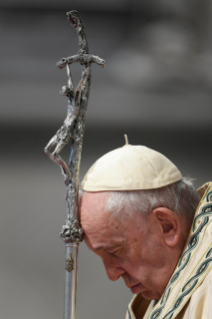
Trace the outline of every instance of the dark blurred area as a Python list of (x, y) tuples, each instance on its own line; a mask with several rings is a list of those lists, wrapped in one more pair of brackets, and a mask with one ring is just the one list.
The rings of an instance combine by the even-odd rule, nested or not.
[[(197, 187), (210, 179), (210, 162), (212, 155), (210, 144), (212, 106), (212, 45), (211, 36), (212, 0), (176, 1), (160, 0), (156, 1), (98, 0), (49, 1), (2, 0), (0, 5), (1, 37), (0, 119), (1, 159), (1, 259), (0, 318), (8, 319), (43, 318), (62, 318), (63, 307), (64, 261), (65, 257), (63, 244), (58, 235), (66, 217), (65, 187), (60, 171), (44, 154), (43, 148), (61, 125), (66, 115), (67, 99), (59, 94), (61, 87), (67, 83), (66, 71), (57, 69), (55, 65), (62, 57), (70, 56), (78, 52), (78, 39), (75, 31), (66, 20), (66, 12), (74, 9), (79, 11), (84, 23), (91, 53), (107, 60), (107, 69), (92, 65), (92, 85), (87, 117), (82, 158), (81, 177), (99, 156), (124, 144), (124, 134), (128, 134), (130, 144), (142, 144), (161, 152), (173, 161), (183, 174), (196, 178), (195, 183)], [(124, 317), (131, 294), (121, 281), (116, 283), (110, 282), (107, 278), (100, 260), (86, 249), (84, 244), (80, 245), (79, 265), (78, 318), (109, 317)], [(75, 86), (80, 79), (81, 70), (79, 65), (73, 65), (72, 70)], [(67, 160), (69, 151), (68, 146), (62, 154)]]

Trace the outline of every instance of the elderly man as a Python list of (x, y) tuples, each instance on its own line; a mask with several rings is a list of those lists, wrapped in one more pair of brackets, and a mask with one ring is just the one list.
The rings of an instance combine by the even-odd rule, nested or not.
[(85, 233), (85, 242), (89, 249), (101, 257), (110, 280), (115, 281), (122, 277), (126, 285), (136, 295), (129, 305), (126, 319), (172, 319), (176, 318), (193, 319), (207, 319), (212, 318), (212, 312), (209, 307), (212, 299), (212, 187), (210, 183), (206, 184), (197, 192), (188, 178), (183, 178), (176, 166), (163, 155), (144, 146), (130, 146), (127, 141), (125, 146), (108, 153), (95, 162), (85, 176), (82, 183), (81, 212), (81, 223)]

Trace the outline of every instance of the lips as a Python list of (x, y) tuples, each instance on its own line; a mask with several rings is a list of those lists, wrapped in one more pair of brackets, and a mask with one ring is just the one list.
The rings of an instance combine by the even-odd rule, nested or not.
[(142, 288), (142, 284), (138, 283), (140, 284), (135, 285), (131, 287), (130, 288), (130, 289), (133, 294), (135, 294), (139, 293), (141, 288)]

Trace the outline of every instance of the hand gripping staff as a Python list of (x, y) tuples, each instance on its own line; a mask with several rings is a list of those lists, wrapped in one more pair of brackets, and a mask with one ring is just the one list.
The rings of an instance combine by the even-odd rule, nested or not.
[[(77, 32), (79, 41), (80, 48), (78, 54), (63, 59), (56, 64), (61, 70), (66, 66), (68, 77), (68, 86), (63, 86), (60, 93), (68, 97), (67, 115), (61, 127), (49, 142), (45, 148), (45, 152), (50, 158), (54, 162), (59, 165), (62, 171), (67, 189), (66, 202), (67, 200), (67, 219), (63, 227), (60, 235), (66, 246), (65, 300), (64, 305), (64, 319), (76, 319), (76, 301), (77, 279), (77, 270), (78, 248), (79, 244), (83, 239), (83, 230), (80, 225), (79, 218), (79, 205), (78, 201), (79, 181), (79, 174), (83, 137), (85, 126), (86, 111), (88, 102), (91, 82), (91, 64), (96, 63), (105, 68), (105, 61), (97, 56), (89, 54), (88, 42), (84, 31), (84, 27), (79, 14), (77, 11), (71, 11), (67, 13), (68, 19)], [(78, 62), (82, 65), (82, 76), (76, 89), (74, 89), (71, 73), (71, 64)], [(59, 154), (69, 141), (71, 145), (71, 150), (68, 166)]]

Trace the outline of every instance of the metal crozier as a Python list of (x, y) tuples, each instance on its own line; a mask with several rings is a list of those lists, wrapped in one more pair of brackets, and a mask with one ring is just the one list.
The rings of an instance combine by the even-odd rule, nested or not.
[[(78, 35), (80, 49), (78, 53), (70, 57), (62, 58), (56, 65), (61, 69), (66, 68), (68, 77), (68, 86), (63, 86), (60, 93), (68, 98), (67, 115), (62, 125), (49, 142), (45, 148), (45, 152), (50, 158), (54, 162), (60, 167), (67, 187), (67, 193), (66, 197), (67, 205), (67, 218), (61, 232), (61, 237), (65, 243), (66, 247), (66, 260), (65, 291), (64, 314), (64, 319), (76, 319), (76, 302), (77, 280), (77, 272), (78, 250), (79, 243), (83, 240), (83, 230), (80, 225), (79, 218), (79, 200), (78, 196), (79, 186), (79, 174), (84, 131), (85, 127), (85, 121), (91, 82), (91, 64), (95, 63), (105, 67), (105, 61), (97, 56), (89, 54), (88, 42), (85, 33), (83, 24), (78, 11), (71, 11), (67, 13), (68, 19), (73, 27), (75, 28)], [(82, 66), (82, 76), (76, 89), (74, 89), (71, 72), (71, 64), (79, 62)], [(67, 165), (60, 155), (61, 150), (69, 143), (71, 147), (70, 157)]]

